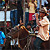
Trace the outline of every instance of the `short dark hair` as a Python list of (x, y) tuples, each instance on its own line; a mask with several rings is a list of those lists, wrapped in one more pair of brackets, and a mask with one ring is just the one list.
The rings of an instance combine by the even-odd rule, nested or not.
[(28, 25), (31, 26), (31, 23), (29, 23), (28, 22), (27, 27)]

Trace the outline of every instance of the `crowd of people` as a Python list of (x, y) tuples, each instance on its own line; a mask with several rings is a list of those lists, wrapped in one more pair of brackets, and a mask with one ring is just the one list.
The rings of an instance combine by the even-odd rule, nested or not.
[[(30, 1), (28, 0), (29, 1), (25, 0), (25, 5), (21, 4), (24, 3), (23, 0), (2, 0), (0, 1), (0, 9), (4, 9), (5, 7), (7, 7), (7, 9), (10, 9), (10, 20), (11, 20), (11, 23), (13, 28), (15, 26), (19, 24), (20, 18), (22, 20), (23, 23), (23, 16), (24, 16), (24, 13), (23, 13), (24, 11), (23, 10), (24, 10), (24, 6), (25, 6), (25, 28), (27, 26), (27, 24), (34, 21), (34, 25), (36, 25), (36, 16), (34, 15), (37, 13), (39, 14), (40, 5), (42, 7), (46, 7), (48, 11), (48, 14), (50, 15), (50, 6), (49, 6), (50, 5), (49, 3), (50, 3), (50, 1), (49, 0), (44, 0), (45, 1), (41, 0), (41, 3), (40, 3), (40, 0), (30, 0)], [(41, 4), (41, 5), (40, 4)], [(33, 8), (32, 8), (33, 7)], [(48, 17), (49, 18), (49, 17)], [(8, 24), (9, 24), (9, 23)]]
[[(37, 50), (40, 50), (41, 47), (40, 46), (42, 42), (47, 41), (49, 40), (49, 21), (50, 21), (50, 0), (41, 0), (41, 3), (40, 3), (40, 0), (30, 0), (30, 1), (25, 0), (25, 26), (29, 32), (29, 33), (35, 33), (36, 30), (38, 31), (38, 34), (37, 33), (36, 40), (34, 41), (34, 48), (36, 50), (37, 49)], [(7, 6), (8, 9), (10, 9), (10, 20), (11, 20), (11, 24), (13, 29), (15, 26), (17, 26), (21, 24), (21, 25), (24, 25), (24, 23), (23, 23), (23, 9), (24, 9), (23, 7), (23, 4), (22, 4), (23, 3), (22, 0), (6, 0), (6, 2), (4, 0), (0, 0), (0, 11), (1, 9), (5, 9), (5, 7), (4, 6)], [(4, 40), (5, 40), (6, 37), (5, 37), (5, 35), (3, 35), (3, 39), (2, 40), (0, 40), (0, 44), (1, 44), (1, 41), (4, 41), (5, 44), (5, 41)], [(0, 45), (0, 49), (2, 48), (1, 45)], [(1, 39), (2, 37), (0, 38)], [(8, 5), (10, 5), (8, 6)], [(2, 32), (4, 34), (4, 33)], [(0, 34), (1, 35), (1, 33)], [(6, 4), (5, 4), (6, 3)], [(8, 23), (9, 24), (9, 23)], [(4, 40), (3, 40), (4, 39)], [(12, 42), (11, 42), (12, 43)], [(18, 43), (18, 42), (17, 42)], [(38, 43), (38, 44), (37, 43)]]

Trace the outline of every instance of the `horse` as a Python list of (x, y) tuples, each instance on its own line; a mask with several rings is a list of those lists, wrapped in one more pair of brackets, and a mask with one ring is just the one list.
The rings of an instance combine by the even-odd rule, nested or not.
[[(50, 50), (50, 36), (48, 41), (46, 41), (42, 42), (41, 46), (41, 50)], [(36, 38), (36, 36), (31, 35), (32, 39), (31, 37), (31, 42), (29, 46), (29, 50), (34, 50), (34, 44), (33, 44)]]
[(10, 30), (11, 31), (7, 34), (6, 35), (6, 41), (5, 46), (5, 50), (9, 49), (9, 45), (11, 40), (17, 38), (19, 39), (19, 44), (21, 45), (19, 45), (21, 49), (23, 49), (27, 43), (27, 38), (29, 35), (29, 33), (27, 29), (23, 26), (21, 26), (20, 29), (16, 28), (14, 30), (14, 28)]
[[(30, 35), (30, 34), (27, 29), (23, 26), (22, 25), (19, 29), (15, 28), (16, 29), (11, 29), (9, 33), (6, 35), (6, 40), (7, 38), (5, 46), (5, 50), (9, 49), (9, 45), (11, 40), (17, 38), (19, 39), (19, 47), (23, 50), (34, 50), (34, 43), (33, 45), (35, 38), (36, 40), (36, 35)], [(41, 50), (45, 50), (48, 49), (49, 50), (50, 49), (49, 45), (50, 47), (50, 39), (49, 37), (49, 41), (43, 42), (41, 45)], [(30, 41), (28, 40), (29, 38), (30, 40)], [(30, 39), (30, 38), (31, 38), (32, 39)], [(27, 43), (27, 41), (28, 41), (28, 42)]]

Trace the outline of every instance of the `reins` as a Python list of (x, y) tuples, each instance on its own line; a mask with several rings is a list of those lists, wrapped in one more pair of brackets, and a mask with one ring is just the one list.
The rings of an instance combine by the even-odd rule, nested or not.
[(11, 34), (11, 32), (9, 32), (11, 39), (12, 37), (12, 36), (18, 32), (18, 37), (16, 37), (20, 40), (23, 40), (29, 37), (29, 35), (24, 38), (20, 39), (19, 38), (19, 34), (18, 30), (19, 32), (21, 28), (17, 30)]

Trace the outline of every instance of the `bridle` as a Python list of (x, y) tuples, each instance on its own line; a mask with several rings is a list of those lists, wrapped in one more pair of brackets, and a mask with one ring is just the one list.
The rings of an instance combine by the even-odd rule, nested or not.
[[(13, 39), (13, 35), (17, 33), (15, 32), (18, 32), (18, 37), (16, 37), (20, 40), (23, 40), (29, 37), (29, 35), (24, 38), (20, 39), (19, 38), (19, 31), (24, 28), (20, 28), (11, 34), (11, 30), (8, 34), (8, 37), (12, 39)], [(9, 35), (10, 35), (10, 36), (9, 37)]]

